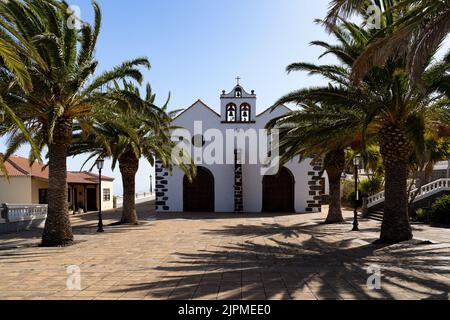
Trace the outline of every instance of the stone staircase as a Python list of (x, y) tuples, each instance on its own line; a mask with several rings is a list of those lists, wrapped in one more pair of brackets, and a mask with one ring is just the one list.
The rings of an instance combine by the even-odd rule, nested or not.
[[(419, 207), (422, 207), (424, 203), (428, 203), (428, 207), (436, 199), (446, 194), (450, 194), (450, 179), (439, 179), (420, 188), (420, 191), (413, 203)], [(374, 220), (383, 221), (383, 206), (385, 199), (385, 192), (383, 191), (368, 198), (365, 202), (365, 206), (364, 210), (368, 212), (367, 217)], [(411, 197), (417, 192), (417, 188), (411, 192), (410, 197)]]
[(384, 212), (381, 210), (379, 211), (369, 211), (369, 213), (366, 217), (369, 219), (377, 221), (383, 221)]

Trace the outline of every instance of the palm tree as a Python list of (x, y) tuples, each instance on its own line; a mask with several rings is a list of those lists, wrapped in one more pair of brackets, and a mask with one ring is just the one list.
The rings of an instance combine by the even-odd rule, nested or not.
[(36, 48), (33, 43), (26, 40), (14, 26), (15, 25), (8, 24), (9, 12), (2, 10), (0, 13), (0, 59), (3, 70), (8, 69), (9, 72), (14, 75), (14, 80), (18, 82), (22, 88), (27, 91), (31, 91), (33, 87), (31, 77), (26, 62), (23, 61), (24, 57), (41, 68), (48, 71), (48, 67), (44, 60), (40, 56)]
[(135, 179), (139, 166), (139, 161), (143, 156), (153, 167), (157, 158), (169, 169), (173, 165), (177, 165), (186, 172), (189, 177), (193, 176), (193, 166), (186, 166), (173, 157), (172, 152), (174, 145), (170, 138), (170, 124), (173, 114), (166, 111), (169, 99), (161, 109), (154, 105), (155, 97), (150, 86), (147, 84), (145, 100), (141, 98), (139, 89), (129, 82), (123, 82), (123, 90), (117, 85), (105, 95), (105, 100), (101, 105), (110, 104), (106, 110), (102, 107), (88, 119), (84, 119), (74, 135), (71, 155), (90, 153), (88, 160), (97, 157), (108, 157), (112, 159), (112, 169), (114, 170), (118, 162), (122, 178), (124, 198), (121, 224), (137, 224), (138, 220), (136, 212), (135, 197)]
[[(443, 93), (448, 97), (446, 98), (450, 99), (450, 50), (449, 50), (446, 55), (445, 55), (441, 64), (440, 70), (437, 71), (443, 75), (439, 77), (439, 82), (437, 83), (438, 89), (441, 93)], [(450, 113), (450, 109), (447, 104), (447, 107), (442, 110), (441, 114), (438, 115), (438, 118), (447, 117), (447, 120)], [(450, 120), (446, 122), (450, 124)]]
[(375, 66), (384, 66), (390, 59), (400, 53), (408, 52), (407, 70), (411, 80), (423, 90), (422, 76), (431, 58), (450, 32), (450, 0), (375, 0), (371, 1), (365, 0), (333, 0), (330, 4), (330, 9), (325, 22), (330, 27), (336, 24), (339, 18), (346, 18), (355, 13), (367, 17), (366, 11), (369, 5), (374, 5), (384, 9), (387, 18), (395, 18), (392, 24), (385, 25), (372, 40), (367, 48), (355, 62), (353, 70), (353, 78), (358, 82)]
[[(289, 113), (273, 120), (268, 124), (268, 128), (276, 128), (280, 130), (280, 150), (283, 154), (282, 161), (287, 161), (299, 155), (301, 160), (310, 157), (324, 157), (324, 169), (328, 174), (330, 189), (330, 208), (326, 219), (326, 223), (339, 223), (344, 221), (341, 205), (341, 178), (346, 168), (346, 149), (352, 147), (360, 154), (363, 150), (363, 130), (365, 119), (364, 110), (358, 109), (354, 102), (349, 102), (348, 98), (358, 96), (362, 91), (350, 83), (350, 68), (354, 60), (363, 49), (365, 44), (362, 38), (352, 39), (352, 31), (356, 26), (349, 24), (342, 28), (334, 27), (333, 32), (339, 43), (334, 45), (321, 41), (315, 41), (310, 44), (326, 49), (323, 55), (332, 54), (338, 58), (342, 65), (317, 65), (309, 63), (293, 63), (287, 67), (287, 72), (300, 71), (305, 71), (312, 75), (319, 75), (331, 82), (328, 86), (303, 89), (289, 93), (277, 101), (276, 105), (294, 103), (302, 107), (302, 110)], [(362, 102), (365, 96), (361, 94), (358, 99)]]
[[(307, 64), (298, 64), (297, 69), (306, 70), (313, 74), (320, 74), (332, 81), (333, 85), (294, 92), (280, 99), (277, 104), (292, 102), (299, 104), (308, 103), (320, 103), (325, 106), (332, 105), (344, 106), (351, 109), (358, 109), (364, 116), (362, 123), (362, 139), (364, 144), (368, 137), (377, 139), (379, 143), (386, 177), (385, 186), (385, 211), (380, 240), (384, 242), (397, 242), (412, 239), (412, 232), (408, 216), (408, 201), (407, 190), (408, 164), (415, 145), (423, 141), (426, 111), (431, 108), (434, 103), (442, 99), (442, 94), (437, 93), (438, 85), (442, 76), (442, 67), (429, 69), (424, 77), (427, 89), (425, 94), (417, 90), (408, 77), (406, 71), (406, 56), (402, 55), (389, 60), (383, 68), (377, 68), (368, 73), (359, 87), (354, 86), (349, 75), (351, 67), (376, 34), (375, 30), (367, 30), (349, 22), (345, 22), (340, 26), (332, 27), (332, 31), (338, 40), (338, 44), (333, 45), (323, 42), (316, 42), (312, 43), (326, 48), (325, 54), (332, 54), (340, 60), (342, 67), (330, 66), (318, 66)], [(391, 21), (395, 21), (395, 17), (386, 14), (382, 23), (387, 26)]]
[[(31, 79), (32, 91), (19, 90), (19, 85), (10, 89), (21, 94), (11, 96), (8, 104), (26, 126), (40, 150), (48, 148), (49, 186), (48, 197), (49, 201), (48, 214), (42, 238), (42, 246), (58, 246), (72, 244), (73, 238), (68, 212), (67, 197), (67, 168), (66, 161), (72, 137), (73, 121), (89, 114), (98, 101), (102, 87), (114, 80), (129, 78), (141, 81), (142, 77), (139, 66), (149, 67), (149, 62), (145, 57), (125, 62), (117, 67), (94, 78), (98, 63), (94, 57), (94, 53), (101, 26), (101, 12), (99, 6), (94, 1), (95, 21), (94, 25), (83, 23), (79, 31), (66, 22), (71, 18), (71, 11), (67, 2), (32, 0), (25, 1), (11, 0), (0, 2), (0, 15), (16, 34), (16, 38), (20, 37), (23, 43), (33, 43), (39, 58), (43, 60), (47, 68), (42, 67), (23, 55), (20, 60), (25, 62)], [(26, 141), (24, 134), (17, 130), (13, 132), (5, 157), (11, 154)]]
[[(46, 63), (42, 60), (33, 44), (24, 40), (21, 36), (12, 26), (7, 23), (1, 12), (0, 14), (0, 124), (3, 124), (9, 120), (13, 122), (22, 132), (28, 140), (31, 146), (35, 157), (40, 158), (38, 150), (35, 144), (25, 126), (6, 102), (9, 94), (13, 94), (9, 89), (13, 84), (18, 84), (21, 90), (28, 92), (32, 89), (32, 81), (26, 65), (22, 59), (25, 57), (44, 70), (48, 70)], [(8, 178), (8, 173), (4, 166), (4, 157), (0, 153), (0, 169)]]
[[(280, 134), (279, 146), (281, 157), (281, 162), (286, 162), (298, 156), (302, 161), (308, 158), (324, 158), (324, 170), (328, 173), (330, 193), (330, 208), (325, 223), (340, 223), (344, 222), (341, 205), (341, 178), (346, 166), (345, 149), (353, 144), (361, 131), (362, 116), (358, 110), (337, 105), (306, 104), (307, 98), (301, 109), (297, 111), (293, 111), (272, 120), (267, 125), (268, 129), (278, 129)], [(282, 101), (290, 102), (287, 98)]]

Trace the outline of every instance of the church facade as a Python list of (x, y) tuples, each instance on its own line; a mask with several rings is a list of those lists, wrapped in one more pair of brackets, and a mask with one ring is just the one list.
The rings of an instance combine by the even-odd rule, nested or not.
[[(177, 166), (169, 172), (158, 160), (156, 166), (156, 212), (208, 212), (233, 213), (288, 212), (292, 213), (319, 212), (321, 208), (321, 200), (325, 191), (325, 180), (320, 176), (321, 162), (310, 160), (299, 162), (297, 158), (278, 168), (268, 170), (267, 159), (255, 161), (255, 154), (261, 151), (254, 148), (263, 135), (266, 124), (272, 119), (290, 111), (286, 106), (280, 106), (271, 112), (271, 108), (259, 114), (256, 113), (256, 95), (254, 91), (247, 93), (239, 83), (227, 94), (224, 90), (220, 98), (220, 114), (215, 111), (199, 100), (175, 118), (172, 125), (181, 133), (172, 136), (175, 142), (182, 140), (197, 168), (197, 175), (191, 182)], [(234, 133), (243, 137), (241, 146), (233, 141), (230, 148), (229, 138)], [(269, 145), (267, 155), (271, 157), (270, 141), (266, 145)], [(255, 140), (259, 133), (260, 138)]]

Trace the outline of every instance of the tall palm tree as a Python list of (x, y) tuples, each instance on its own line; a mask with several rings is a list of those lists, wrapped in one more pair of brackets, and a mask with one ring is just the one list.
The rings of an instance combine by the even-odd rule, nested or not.
[[(306, 157), (319, 156), (324, 158), (324, 169), (328, 175), (330, 187), (330, 207), (326, 223), (338, 223), (343, 221), (341, 202), (341, 177), (346, 167), (346, 149), (351, 147), (358, 153), (364, 152), (363, 131), (365, 120), (364, 110), (357, 108), (367, 98), (368, 94), (357, 88), (350, 82), (350, 70), (352, 63), (363, 49), (365, 45), (364, 38), (352, 39), (352, 32), (356, 26), (348, 24), (343, 27), (337, 27), (333, 29), (333, 34), (338, 40), (338, 44), (331, 44), (321, 41), (314, 41), (310, 44), (326, 49), (324, 55), (331, 54), (338, 58), (340, 65), (318, 65), (304, 62), (291, 64), (287, 68), (287, 72), (305, 71), (312, 75), (319, 75), (331, 82), (328, 86), (303, 89), (289, 93), (280, 99), (276, 104), (294, 103), (302, 107), (302, 110), (293, 112), (269, 122), (269, 127), (280, 129), (280, 141), (281, 149), (284, 154), (283, 159), (287, 160), (298, 155), (302, 160)], [(348, 99), (356, 96), (361, 103), (356, 105)]]
[[(67, 196), (67, 166), (66, 161), (72, 137), (73, 121), (89, 114), (98, 101), (102, 87), (114, 80), (129, 78), (141, 81), (142, 77), (139, 66), (149, 67), (148, 59), (141, 58), (125, 62), (110, 71), (103, 72), (100, 76), (94, 77), (98, 64), (94, 56), (95, 48), (100, 31), (101, 13), (99, 6), (94, 1), (95, 20), (94, 24), (83, 23), (79, 30), (67, 23), (71, 16), (71, 10), (65, 1), (18, 0), (0, 1), (0, 14), (5, 21), (20, 37), (24, 43), (33, 43), (39, 58), (45, 62), (47, 69), (21, 55), (21, 60), (25, 62), (31, 79), (32, 91), (19, 90), (19, 86), (10, 88), (21, 94), (11, 96), (8, 105), (12, 107), (15, 113), (25, 124), (40, 150), (48, 148), (49, 185), (48, 200), (49, 198), (48, 215), (42, 238), (42, 246), (60, 246), (72, 243), (73, 237), (68, 213)], [(23, 132), (14, 131), (5, 157), (11, 154), (26, 141)]]
[[(331, 45), (324, 42), (313, 42), (325, 49), (325, 54), (332, 54), (343, 64), (340, 69), (333, 66), (319, 66), (299, 64), (298, 68), (322, 75), (331, 80), (334, 85), (329, 86), (296, 91), (280, 99), (277, 104), (292, 102), (299, 104), (307, 102), (312, 103), (320, 103), (324, 105), (337, 105), (358, 109), (365, 115), (363, 121), (363, 142), (368, 135), (377, 139), (379, 143), (386, 177), (385, 186), (385, 211), (380, 240), (386, 242), (397, 242), (412, 239), (412, 232), (408, 216), (408, 202), (407, 189), (408, 163), (415, 145), (419, 145), (423, 141), (425, 126), (424, 118), (429, 108), (442, 98), (442, 94), (437, 93), (438, 85), (442, 75), (442, 67), (429, 69), (424, 77), (427, 89), (425, 94), (417, 90), (408, 77), (406, 72), (407, 62), (406, 55), (401, 55), (389, 60), (383, 68), (377, 68), (368, 73), (359, 87), (353, 85), (349, 76), (351, 67), (376, 34), (375, 30), (367, 30), (349, 22), (345, 22), (340, 26), (332, 27), (332, 31), (339, 42), (335, 45)], [(386, 13), (382, 22), (384, 26), (395, 21), (395, 17)]]
[[(9, 120), (13, 122), (20, 129), (31, 145), (34, 156), (40, 159), (40, 155), (36, 146), (24, 124), (16, 115), (11, 107), (7, 103), (8, 99), (8, 95), (17, 93), (11, 92), (10, 88), (17, 84), (21, 90), (28, 92), (32, 89), (32, 84), (31, 77), (27, 69), (26, 63), (22, 60), (24, 57), (45, 70), (49, 70), (46, 64), (39, 56), (33, 43), (25, 41), (15, 29), (7, 23), (0, 12), (0, 123), (2, 126)], [(4, 166), (4, 157), (0, 153), (0, 169), (8, 178), (8, 173)]]
[(332, 0), (330, 4), (330, 9), (325, 21), (328, 26), (335, 25), (340, 18), (346, 18), (355, 13), (367, 17), (366, 11), (369, 5), (375, 5), (385, 10), (385, 15), (396, 18), (392, 24), (384, 26), (371, 41), (367, 48), (354, 63), (353, 78), (359, 81), (375, 66), (384, 66), (389, 59), (401, 52), (408, 52), (407, 70), (411, 80), (423, 90), (422, 76), (431, 58), (450, 32), (450, 0)]
[[(298, 156), (302, 161), (308, 158), (324, 158), (324, 169), (328, 174), (330, 193), (330, 208), (325, 223), (339, 223), (344, 222), (341, 205), (341, 178), (346, 167), (345, 150), (357, 141), (362, 129), (363, 116), (358, 110), (337, 105), (329, 105), (311, 104), (301, 104), (302, 110), (293, 111), (272, 120), (266, 125), (270, 129), (278, 128), (280, 135), (280, 143), (281, 161), (286, 162)], [(308, 89), (305, 89), (307, 95)]]
[(135, 179), (139, 166), (139, 161), (143, 156), (153, 167), (157, 158), (169, 169), (173, 165), (177, 165), (186, 172), (189, 177), (193, 177), (193, 166), (188, 166), (173, 158), (172, 152), (174, 145), (170, 138), (170, 125), (172, 113), (167, 112), (168, 101), (161, 109), (154, 105), (155, 97), (149, 84), (146, 89), (146, 97), (142, 99), (138, 88), (129, 82), (124, 82), (122, 89), (117, 85), (105, 95), (105, 100), (102, 105), (106, 104), (110, 105), (106, 110), (102, 107), (88, 119), (84, 119), (74, 135), (71, 154), (75, 155), (85, 153), (90, 153), (88, 160), (97, 157), (108, 157), (112, 159), (112, 169), (114, 170), (118, 163), (122, 178), (124, 202), (121, 224), (137, 224), (138, 220), (136, 212), (135, 197)]
[(27, 67), (24, 57), (29, 61), (37, 65), (41, 68), (48, 71), (48, 67), (45, 61), (40, 56), (33, 43), (26, 40), (14, 26), (8, 23), (9, 13), (6, 11), (0, 11), (0, 58), (2, 69), (6, 68), (14, 75), (15, 79), (25, 91), (31, 91), (33, 87), (31, 76)]

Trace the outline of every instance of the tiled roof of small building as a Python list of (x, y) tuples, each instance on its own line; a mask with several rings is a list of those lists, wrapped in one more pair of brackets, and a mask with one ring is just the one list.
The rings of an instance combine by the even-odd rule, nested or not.
[[(9, 177), (17, 177), (30, 176), (37, 179), (48, 180), (48, 167), (35, 161), (31, 166), (28, 159), (22, 157), (16, 156), (11, 156), (5, 163), (5, 168), (8, 173)], [(98, 180), (98, 175), (93, 173), (82, 171), (84, 172), (76, 172), (69, 171), (67, 174), (67, 182), (73, 184), (97, 184)], [(114, 178), (102, 175), (102, 181), (114, 181)], [(4, 173), (0, 172), (0, 176), (5, 176)]]

